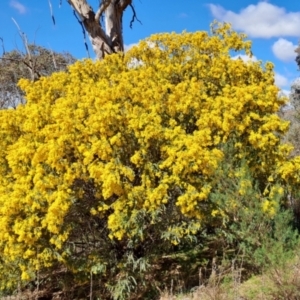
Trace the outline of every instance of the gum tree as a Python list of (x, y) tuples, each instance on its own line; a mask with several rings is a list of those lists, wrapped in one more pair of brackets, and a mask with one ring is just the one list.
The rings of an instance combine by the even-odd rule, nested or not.
[(133, 14), (133, 18), (130, 25), (136, 18), (135, 10), (132, 5), (132, 0), (104, 0), (99, 3), (97, 10), (93, 10), (92, 8), (86, 0), (68, 0), (68, 2), (79, 17), (84, 28), (88, 34), (94, 51), (98, 59), (102, 59), (105, 55), (124, 51), (124, 47), (122, 27), (122, 21), (123, 13), (128, 6), (132, 7)]

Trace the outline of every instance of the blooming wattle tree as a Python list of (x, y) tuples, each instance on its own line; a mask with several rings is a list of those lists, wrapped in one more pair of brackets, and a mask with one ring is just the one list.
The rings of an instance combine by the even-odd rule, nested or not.
[[(139, 262), (148, 255), (165, 251), (196, 235), (207, 226), (218, 226), (231, 218), (234, 211), (242, 207), (243, 199), (253, 184), (244, 175), (247, 170), (258, 184), (260, 192), (252, 200), (259, 202), (267, 218), (272, 218), (276, 213), (287, 188), (299, 184), (300, 159), (288, 160), (290, 146), (280, 144), (280, 139), (289, 127), (276, 114), (285, 100), (277, 97), (278, 89), (274, 84), (273, 66), (269, 63), (264, 66), (259, 62), (246, 62), (231, 59), (231, 51), (244, 51), (251, 56), (251, 45), (244, 35), (233, 32), (228, 24), (213, 24), (211, 35), (206, 32), (154, 35), (140, 43), (125, 54), (113, 54), (100, 61), (83, 60), (70, 66), (67, 72), (60, 72), (33, 82), (24, 79), (18, 83), (26, 95), (26, 104), (18, 106), (16, 110), (0, 111), (0, 196), (0, 278), (3, 289), (36, 279), (37, 273), (65, 267), (75, 281), (85, 282), (92, 279), (92, 274), (112, 292), (115, 278), (124, 279), (124, 270), (134, 270), (137, 264), (130, 265), (128, 257)], [(224, 206), (211, 196), (219, 188), (222, 165), (226, 161), (228, 167), (225, 176), (238, 181), (236, 193)], [(9, 270), (14, 270), (14, 276), (6, 276)], [(142, 276), (140, 270), (132, 276)]]

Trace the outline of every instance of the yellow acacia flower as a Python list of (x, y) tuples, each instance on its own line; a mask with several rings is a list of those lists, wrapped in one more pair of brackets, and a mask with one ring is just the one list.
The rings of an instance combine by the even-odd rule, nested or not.
[[(297, 185), (300, 181), (300, 158), (289, 159), (290, 145), (280, 145), (280, 135), (286, 132), (288, 124), (275, 115), (285, 100), (277, 98), (278, 89), (274, 84), (273, 65), (231, 59), (230, 51), (243, 51), (251, 56), (251, 44), (244, 35), (234, 32), (228, 24), (213, 24), (211, 36), (207, 32), (158, 34), (141, 42), (124, 54), (109, 55), (102, 61), (82, 60), (70, 66), (67, 72), (60, 72), (33, 82), (23, 79), (18, 83), (26, 95), (26, 104), (18, 106), (16, 110), (0, 110), (0, 246), (4, 249), (0, 256), (9, 261), (26, 260), (27, 265), (35, 269), (50, 266), (67, 254), (66, 243), (72, 236), (72, 226), (76, 227), (77, 218), (83, 212), (78, 208), (83, 208), (87, 218), (100, 219), (107, 228), (111, 239), (121, 240), (134, 234), (137, 230), (137, 216), (139, 212), (152, 216), (172, 205), (179, 217), (204, 224), (216, 216), (225, 218), (225, 212), (212, 204), (210, 196), (215, 184), (212, 179), (229, 153), (232, 160), (245, 160), (255, 179), (262, 178), (281, 182)], [(244, 177), (246, 171), (233, 169), (230, 175), (241, 179), (237, 199), (246, 194), (252, 183)], [(277, 212), (273, 200), (283, 191), (279, 190), (269, 190), (268, 199), (262, 205), (262, 209), (271, 215)], [(178, 237), (171, 240), (176, 244), (188, 231), (177, 223), (170, 233)], [(228, 203), (229, 208), (236, 208), (237, 198)], [(34, 244), (39, 250), (35, 256), (32, 251)], [(27, 279), (27, 270), (21, 277)]]

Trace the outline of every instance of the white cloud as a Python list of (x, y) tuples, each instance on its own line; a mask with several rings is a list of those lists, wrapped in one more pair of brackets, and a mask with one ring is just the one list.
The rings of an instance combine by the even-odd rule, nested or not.
[(291, 42), (285, 39), (281, 38), (280, 38), (273, 44), (272, 49), (273, 52), (276, 57), (281, 60), (286, 62), (289, 61), (294, 61), (296, 57), (295, 48), (298, 46), (296, 45), (295, 45)]
[(209, 8), (213, 16), (218, 20), (231, 23), (234, 29), (242, 31), (252, 37), (269, 38), (283, 36), (299, 36), (300, 20), (300, 12), (288, 12), (283, 8), (267, 2), (260, 2), (255, 5), (250, 5), (243, 9), (238, 13), (225, 9), (219, 5), (209, 4)]
[(138, 44), (139, 43), (133, 43), (126, 45), (125, 43), (124, 47), (124, 51), (126, 52), (130, 49)]
[(139, 60), (135, 58), (132, 58), (130, 62), (128, 64), (128, 68), (132, 68), (132, 69), (136, 68), (140, 66), (143, 66), (144, 65), (143, 61)]
[(244, 62), (253, 61), (253, 62), (257, 61), (257, 60), (256, 56), (253, 56), (251, 57), (247, 55), (243, 55), (239, 54), (240, 55), (237, 55), (231, 58), (234, 60), (239, 59), (239, 58), (243, 60)]
[(19, 14), (25, 14), (27, 11), (27, 9), (23, 4), (16, 0), (11, 0), (9, 4), (10, 4), (10, 6), (17, 10)]
[[(133, 43), (126, 45), (125, 43), (124, 47), (124, 51), (126, 52), (132, 48), (133, 47), (138, 45), (140, 43)], [(156, 45), (156, 43), (148, 41), (147, 40), (147, 44), (149, 48), (154, 48)]]
[(287, 86), (289, 82), (287, 78), (284, 76), (278, 73), (275, 73), (275, 84), (279, 87), (283, 87)]
[(289, 96), (291, 92), (290, 90), (285, 89), (281, 89), (281, 93), (285, 96), (289, 97)]

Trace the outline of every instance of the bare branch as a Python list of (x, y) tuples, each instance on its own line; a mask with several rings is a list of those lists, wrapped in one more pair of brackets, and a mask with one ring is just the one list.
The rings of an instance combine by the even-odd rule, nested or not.
[(53, 64), (55, 69), (58, 70), (58, 69), (55, 57), (53, 50), (50, 48), (49, 49), (51, 53)]
[(48, 0), (50, 11), (51, 17), (54, 25), (55, 27), (55, 19), (53, 13), (52, 7), (51, 0)]
[(103, 59), (107, 53), (108, 54), (109, 54), (106, 50), (104, 46), (105, 45), (103, 41), (101, 45), (101, 50), (103, 54)]
[(116, 3), (117, 1), (116, 5), (117, 4), (119, 9), (122, 11), (124, 11), (125, 10), (127, 6), (132, 4), (132, 0), (117, 0)]
[(132, 30), (132, 26), (135, 20), (138, 21), (142, 26), (142, 23), (137, 17), (135, 9), (133, 5), (131, 4), (128, 5), (131, 7), (133, 14), (132, 18), (130, 22), (130, 27)]
[(15, 24), (19, 32), (19, 34), (21, 38), (26, 51), (26, 53), (29, 57), (30, 58), (31, 58), (30, 51), (29, 51), (27, 38), (24, 32), (22, 32), (22, 31), (18, 24), (14, 18), (12, 18), (12, 20)]
[(33, 70), (31, 66), (31, 63), (27, 63), (24, 59), (15, 59), (4, 57), (0, 57), (0, 60), (14, 61), (16, 62), (23, 63), (26, 67), (27, 65), (28, 69), (35, 73), (38, 77), (38, 78), (42, 76), (41, 75), (37, 70)]
[(7, 52), (5, 52), (4, 42), (3, 38), (0, 37), (1, 42), (2, 46), (2, 53), (3, 51), (2, 55), (3, 55)]
[(31, 56), (31, 53), (28, 46), (28, 41), (26, 36), (24, 32), (23, 33), (20, 27), (14, 18), (12, 18), (13, 21), (18, 29), (19, 33), (26, 51), (27, 56), (28, 55), (30, 67), (29, 65), (28, 67), (30, 71), (31, 75), (32, 82), (33, 81), (35, 80), (35, 68), (34, 63)]
[(79, 15), (81, 19), (89, 19), (91, 13), (94, 14), (94, 13), (91, 7), (87, 2), (86, 0), (80, 0), (82, 1), (76, 0), (67, 0), (68, 2), (78, 14)]
[(73, 9), (73, 13), (76, 18), (82, 29), (83, 36), (84, 38), (84, 42), (88, 57), (90, 58), (90, 55), (87, 42), (86, 41), (86, 33), (83, 23), (79, 18), (77, 15), (76, 11), (74, 10)]
[(98, 22), (99, 22), (101, 17), (105, 11), (107, 7), (108, 7), (112, 0), (103, 0), (100, 5), (99, 8), (96, 13), (95, 17), (95, 21)]

